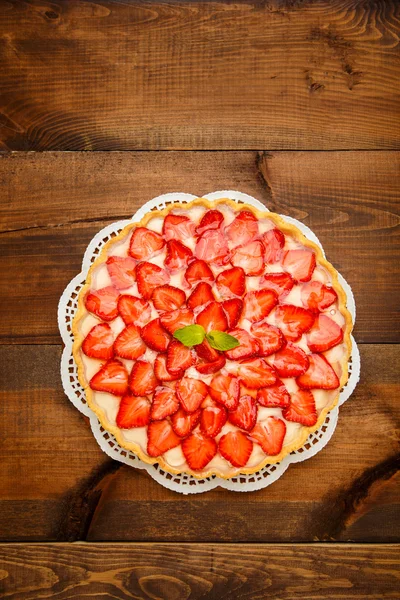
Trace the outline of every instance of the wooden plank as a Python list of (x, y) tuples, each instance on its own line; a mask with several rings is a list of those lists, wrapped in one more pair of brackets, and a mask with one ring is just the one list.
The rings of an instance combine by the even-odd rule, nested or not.
[(0, 420), (5, 424), (0, 453), (0, 536), (3, 541), (65, 540), (216, 541), (270, 541), (283, 542), (323, 540), (396, 542), (400, 537), (398, 428), (400, 413), (399, 393), (400, 345), (361, 345), (362, 379), (350, 401), (341, 408), (339, 424), (329, 445), (312, 459), (292, 466), (282, 478), (266, 489), (245, 495), (218, 489), (200, 496), (183, 496), (160, 486), (144, 472), (114, 462), (100, 451), (88, 427), (62, 391), (59, 375), (60, 348), (56, 346), (0, 346), (0, 364), (5, 365), (0, 381)]
[(159, 544), (94, 544), (82, 543), (73, 545), (63, 544), (9, 544), (0, 546), (0, 563), (4, 596), (21, 600), (35, 600), (39, 597), (61, 600), (73, 598), (98, 597), (145, 600), (151, 598), (194, 600), (202, 598), (292, 600), (305, 597), (309, 600), (320, 600), (327, 598), (334, 600), (381, 600), (385, 598), (398, 599), (400, 594), (399, 567), (400, 561), (398, 547), (391, 545), (303, 545)]
[(22, 150), (207, 149), (292, 149), (399, 148), (399, 4), (394, 0), (388, 0), (378, 5), (374, 0), (297, 1), (281, 0), (260, 3), (242, 2), (123, 2), (119, 0), (62, 2), (54, 0), (50, 7), (39, 0), (6, 3), (0, 12), (1, 58), (0, 144), (3, 149)]

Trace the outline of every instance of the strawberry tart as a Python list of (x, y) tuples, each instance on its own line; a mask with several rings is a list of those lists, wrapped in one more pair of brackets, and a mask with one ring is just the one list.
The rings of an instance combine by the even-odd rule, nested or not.
[(147, 463), (159, 463), (164, 470), (174, 474), (185, 473), (202, 478), (213, 475), (223, 478), (258, 471), (267, 464), (276, 462), (303, 445), (311, 432), (319, 428), (338, 401), (340, 390), (347, 381), (352, 321), (346, 306), (346, 297), (333, 266), (326, 261), (319, 247), (304, 237), (300, 230), (278, 215), (224, 199), (212, 202), (200, 198), (188, 204), (171, 204), (166, 210), (149, 212), (139, 223), (130, 224), (104, 246), (101, 253), (92, 265), (78, 299), (78, 310), (73, 322), (74, 356), (89, 407), (96, 413), (103, 427), (114, 435), (120, 445)]

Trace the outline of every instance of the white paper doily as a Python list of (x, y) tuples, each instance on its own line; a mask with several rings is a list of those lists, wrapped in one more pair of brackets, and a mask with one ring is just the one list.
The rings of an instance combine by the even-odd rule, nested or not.
[[(321, 451), (329, 441), (337, 425), (339, 408), (350, 396), (358, 383), (360, 372), (360, 355), (354, 339), (352, 336), (352, 354), (349, 365), (349, 380), (341, 392), (338, 406), (328, 414), (324, 423), (319, 430), (310, 435), (304, 446), (287, 456), (279, 463), (266, 466), (256, 473), (249, 475), (239, 475), (228, 480), (221, 479), (215, 476), (204, 479), (197, 479), (187, 474), (173, 475), (160, 468), (158, 464), (150, 465), (144, 463), (135, 455), (119, 446), (113, 435), (104, 430), (97, 417), (88, 406), (83, 389), (78, 380), (76, 365), (72, 355), (73, 338), (71, 326), (77, 307), (77, 300), (79, 293), (85, 282), (88, 270), (106, 242), (117, 234), (130, 222), (139, 222), (148, 211), (159, 210), (174, 202), (188, 203), (198, 197), (194, 195), (183, 193), (169, 193), (157, 197), (144, 204), (130, 219), (113, 223), (97, 233), (89, 244), (84, 255), (81, 273), (70, 282), (61, 296), (58, 308), (58, 324), (65, 347), (61, 362), (61, 374), (64, 391), (70, 400), (78, 410), (89, 418), (94, 436), (102, 450), (112, 458), (130, 466), (146, 470), (153, 479), (168, 489), (185, 494), (203, 493), (219, 486), (233, 491), (242, 492), (254, 491), (268, 486), (282, 476), (290, 464), (306, 460)], [(269, 210), (260, 201), (244, 193), (230, 190), (221, 190), (202, 197), (212, 200), (224, 197), (239, 203), (248, 203), (261, 210)], [(352, 289), (339, 273), (339, 280), (347, 295), (347, 306), (355, 323), (356, 310)], [(299, 228), (307, 238), (319, 245), (323, 251), (322, 246), (315, 234), (304, 224), (290, 217), (284, 216), (285, 219)]]

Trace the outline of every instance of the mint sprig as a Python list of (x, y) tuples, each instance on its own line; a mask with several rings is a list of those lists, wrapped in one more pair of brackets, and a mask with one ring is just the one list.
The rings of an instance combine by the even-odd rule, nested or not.
[(224, 351), (230, 350), (239, 346), (240, 342), (233, 336), (224, 332), (218, 330), (214, 330), (205, 335), (211, 347), (217, 350)]
[(230, 350), (240, 345), (240, 343), (234, 336), (218, 330), (214, 330), (207, 333), (202, 326), (197, 324), (195, 325), (189, 325), (179, 329), (174, 332), (173, 337), (181, 342), (185, 346), (190, 347), (201, 344), (206, 338), (212, 348), (221, 351), (225, 351)]

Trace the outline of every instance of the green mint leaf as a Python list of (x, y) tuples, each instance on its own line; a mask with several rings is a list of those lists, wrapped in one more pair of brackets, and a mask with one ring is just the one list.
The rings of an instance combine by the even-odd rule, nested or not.
[(173, 337), (178, 340), (183, 344), (188, 347), (194, 346), (202, 343), (205, 337), (205, 332), (204, 328), (200, 325), (195, 324), (193, 325), (189, 325), (179, 329), (174, 332)]
[(235, 337), (221, 331), (215, 330), (206, 334), (206, 337), (211, 347), (217, 350), (224, 351), (232, 349), (240, 345), (240, 343)]

